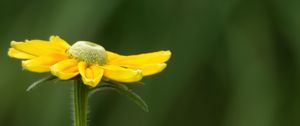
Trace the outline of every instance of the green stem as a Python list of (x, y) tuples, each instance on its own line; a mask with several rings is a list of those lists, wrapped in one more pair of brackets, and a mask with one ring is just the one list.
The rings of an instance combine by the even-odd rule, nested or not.
[(73, 99), (74, 115), (74, 126), (87, 126), (87, 117), (88, 99), (88, 90), (89, 92), (88, 86), (84, 85), (82, 82), (81, 78), (76, 78), (74, 81)]

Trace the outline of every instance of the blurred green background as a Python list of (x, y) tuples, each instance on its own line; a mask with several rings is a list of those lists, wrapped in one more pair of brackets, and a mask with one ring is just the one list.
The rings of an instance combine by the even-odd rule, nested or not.
[(80, 40), (87, 40), (99, 43), (109, 50), (123, 54), (132, 54), (170, 49), (173, 54), (166, 70), (158, 75), (144, 78), (145, 86), (131, 86), (134, 90), (143, 97), (150, 107), (150, 112), (144, 112), (125, 97), (109, 91), (99, 92), (90, 99), (90, 126), (300, 126), (300, 15), (299, 0), (196, 0), (18, 0), (0, 0), (0, 34), (1, 38), (0, 83), (0, 126), (72, 126), (70, 102), (71, 95), (70, 91), (72, 86), (71, 82), (47, 83), (29, 93), (24, 90), (37, 79), (45, 75), (23, 71), (19, 60), (12, 59), (7, 56), (10, 40), (41, 39), (47, 39), (51, 35), (59, 35), (70, 43)]

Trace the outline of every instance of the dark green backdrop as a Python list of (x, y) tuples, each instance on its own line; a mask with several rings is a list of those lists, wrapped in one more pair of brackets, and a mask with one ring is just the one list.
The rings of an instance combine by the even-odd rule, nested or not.
[(7, 51), (11, 40), (40, 39), (47, 39), (51, 35), (59, 35), (70, 43), (80, 40), (87, 40), (96, 42), (103, 45), (106, 49), (124, 54), (132, 54), (170, 49), (173, 54), (166, 70), (158, 75), (145, 78), (146, 86), (133, 86), (134, 90), (141, 95), (150, 107), (150, 112), (146, 113), (124, 97), (109, 91), (97, 93), (90, 100), (90, 126), (300, 126), (300, 120), (300, 6), (300, 0), (80, 0), (0, 0), (0, 36), (1, 43), (0, 78), (0, 126), (71, 126), (70, 98), (71, 82), (47, 83), (29, 93), (25, 91), (26, 87), (35, 80), (44, 75), (22, 71), (20, 61), (8, 58)]

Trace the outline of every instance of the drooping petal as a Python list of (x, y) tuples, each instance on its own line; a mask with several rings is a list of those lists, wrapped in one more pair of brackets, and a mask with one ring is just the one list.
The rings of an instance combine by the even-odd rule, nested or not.
[(135, 70), (122, 67), (113, 65), (105, 65), (104, 67), (103, 65), (104, 71), (104, 76), (107, 78), (115, 81), (127, 83), (136, 82), (140, 81), (142, 78), (143, 77), (142, 72), (141, 70)]
[(72, 78), (79, 74), (78, 69), (78, 61), (74, 59), (68, 59), (61, 61), (50, 67), (51, 71), (52, 74), (63, 80), (67, 80)]
[(108, 58), (112, 60), (108, 61), (112, 64), (127, 65), (135, 65), (148, 64), (163, 63), (169, 60), (171, 56), (171, 52), (169, 51), (157, 51), (159, 52), (147, 53), (134, 55), (124, 56), (116, 54), (117, 53), (108, 52)]
[(50, 71), (50, 67), (60, 61), (68, 58), (69, 57), (65, 54), (57, 53), (51, 53), (49, 54), (35, 58), (29, 60), (23, 61), (22, 62), (22, 67), (27, 70), (34, 72), (39, 72), (39, 73), (43, 72), (47, 72)]
[(50, 41), (40, 40), (27, 40), (24, 42), (20, 42), (12, 41), (11, 43), (11, 47), (20, 52), (34, 56), (39, 57), (37, 56), (47, 55), (47, 54), (56, 52), (57, 53), (65, 53), (65, 51), (69, 48), (68, 44), (63, 41), (63, 40), (58, 37), (54, 37), (56, 36), (50, 38)]
[(108, 60), (109, 58), (109, 64), (121, 66), (137, 70), (142, 70), (142, 72), (143, 76), (147, 76), (155, 74), (161, 72), (166, 66), (165, 62), (169, 60), (171, 56), (171, 52), (169, 51), (161, 51), (150, 53), (141, 54), (135, 55), (123, 56), (112, 52), (108, 52), (107, 50)]
[(36, 57), (36, 56), (28, 54), (29, 53), (25, 53), (17, 50), (13, 48), (9, 48), (8, 55), (9, 56), (13, 58), (22, 59), (31, 59)]
[(96, 64), (90, 65), (88, 65), (88, 64), (84, 62), (80, 62), (78, 65), (78, 68), (83, 80), (84, 84), (88, 85), (92, 87), (96, 87), (98, 85), (102, 78), (104, 71), (100, 66)]

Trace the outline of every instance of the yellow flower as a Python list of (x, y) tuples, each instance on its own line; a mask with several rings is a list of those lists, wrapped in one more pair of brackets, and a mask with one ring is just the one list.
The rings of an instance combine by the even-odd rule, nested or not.
[(150, 53), (126, 56), (107, 51), (101, 46), (90, 42), (82, 41), (77, 42), (71, 46), (64, 40), (57, 36), (51, 36), (49, 41), (43, 40), (27, 40), (24, 42), (11, 41), (11, 48), (9, 48), (8, 55), (13, 58), (22, 59), (22, 67), (29, 71), (41, 73), (44, 72), (50, 72), (62, 80), (69, 80), (80, 74), (84, 83), (85, 84), (94, 87), (98, 85), (102, 78), (119, 82), (127, 83), (138, 82), (145, 76), (153, 75), (162, 71), (167, 65), (165, 62), (169, 60), (171, 53), (170, 51), (161, 51)]

